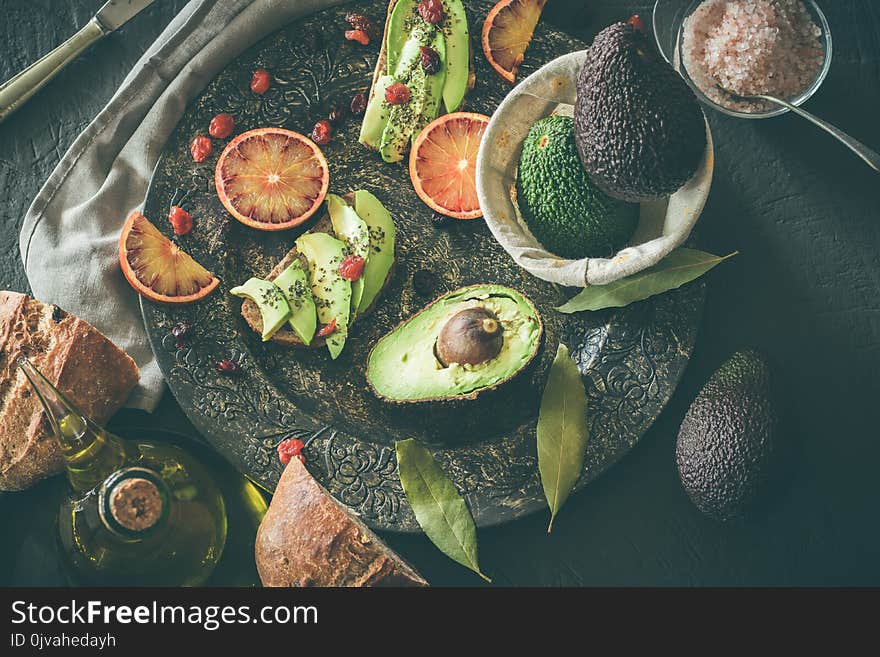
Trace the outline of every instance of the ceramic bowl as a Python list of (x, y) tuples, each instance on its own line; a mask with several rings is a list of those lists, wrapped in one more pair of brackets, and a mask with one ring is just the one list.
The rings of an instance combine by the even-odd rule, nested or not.
[(697, 172), (682, 188), (665, 200), (642, 204), (639, 224), (629, 245), (608, 258), (563, 259), (545, 250), (530, 232), (522, 220), (512, 194), (522, 144), (531, 125), (552, 113), (570, 113), (575, 101), (576, 81), (585, 57), (585, 51), (577, 51), (553, 60), (520, 82), (499, 105), (487, 128), (478, 154), (476, 174), (477, 193), (486, 223), (496, 239), (517, 263), (538, 278), (566, 286), (580, 287), (607, 284), (638, 272), (657, 263), (687, 239), (702, 211), (710, 191), (714, 162), (713, 140), (707, 123), (707, 148)]

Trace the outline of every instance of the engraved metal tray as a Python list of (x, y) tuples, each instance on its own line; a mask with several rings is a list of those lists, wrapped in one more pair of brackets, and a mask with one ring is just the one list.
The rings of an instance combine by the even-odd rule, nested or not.
[[(391, 212), (399, 229), (395, 277), (372, 315), (356, 324), (342, 355), (333, 362), (325, 350), (293, 350), (261, 341), (240, 318), (240, 301), (226, 292), (249, 277), (266, 275), (308, 225), (278, 235), (245, 228), (227, 214), (214, 192), (213, 171), (222, 144), (215, 144), (215, 155), (199, 165), (191, 160), (188, 144), (220, 111), (234, 114), (237, 131), (275, 125), (307, 134), (334, 102), (368, 89), (379, 48), (343, 41), (344, 13), (356, 6), (382, 26), (384, 3), (361, 2), (326, 10), (290, 24), (243, 53), (210, 83), (186, 111), (160, 158), (145, 203), (145, 214), (164, 231), (171, 199), (185, 192), (196, 228), (178, 243), (222, 279), (220, 288), (204, 301), (179, 308), (141, 302), (152, 346), (169, 386), (189, 418), (215, 448), (244, 473), (268, 489), (274, 489), (282, 469), (274, 448), (282, 438), (297, 437), (308, 443), (304, 453), (311, 473), (374, 528), (410, 532), (418, 528), (397, 476), (393, 441), (414, 436), (432, 445), (441, 464), (468, 500), (478, 526), (497, 524), (546, 507), (537, 469), (535, 438), (537, 409), (546, 374), (559, 340), (567, 343), (583, 374), (589, 395), (591, 431), (581, 488), (634, 446), (668, 401), (692, 352), (706, 292), (701, 282), (620, 310), (565, 316), (552, 309), (574, 293), (533, 278), (517, 266), (492, 237), (482, 220), (454, 222), (440, 229), (431, 224), (431, 212), (413, 192), (405, 166), (389, 165), (357, 143), (359, 119), (350, 118), (323, 149), (331, 168), (331, 191), (342, 194), (362, 187), (375, 193)], [(530, 368), (510, 383), (473, 401), (430, 406), (396, 406), (381, 402), (370, 393), (363, 374), (370, 347), (390, 329), (443, 292), (474, 283), (502, 283), (522, 291), (534, 301), (544, 318), (545, 335), (539, 356)], [(540, 23), (519, 76), (524, 76), (560, 54), (585, 48), (585, 44)], [(490, 114), (510, 88), (485, 62), (476, 39), (476, 84), (466, 100), (468, 110)], [(273, 73), (273, 87), (262, 97), (249, 92), (251, 72), (260, 65)], [(471, 31), (476, 34), (492, 2), (468, 3)], [(194, 326), (187, 348), (178, 349), (170, 330), (181, 320)], [(219, 374), (216, 362), (231, 357), (242, 364), (237, 377)], [(416, 273), (430, 288), (412, 283)]]

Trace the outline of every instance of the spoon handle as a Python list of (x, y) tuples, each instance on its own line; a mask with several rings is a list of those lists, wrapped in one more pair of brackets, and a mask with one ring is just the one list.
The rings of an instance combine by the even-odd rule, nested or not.
[(786, 107), (791, 111), (801, 116), (820, 128), (832, 135), (849, 148), (872, 168), (876, 171), (880, 172), (880, 154), (869, 148), (862, 143), (830, 124), (803, 109), (778, 98), (772, 98), (766, 97), (767, 100), (771, 100)]

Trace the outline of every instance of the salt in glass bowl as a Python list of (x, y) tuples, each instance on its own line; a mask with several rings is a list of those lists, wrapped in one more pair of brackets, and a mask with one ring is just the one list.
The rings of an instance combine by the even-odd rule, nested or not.
[[(660, 53), (682, 76), (695, 93), (701, 102), (713, 109), (730, 116), (748, 119), (760, 119), (778, 116), (789, 111), (786, 107), (777, 107), (763, 112), (743, 112), (720, 105), (706, 95), (691, 78), (681, 61), (680, 55), (684, 31), (682, 28), (684, 20), (693, 13), (704, 0), (656, 0), (653, 12), (653, 30)], [(787, 100), (795, 106), (799, 106), (808, 100), (818, 90), (828, 73), (832, 58), (832, 38), (827, 19), (815, 0), (802, 0), (821, 32), (820, 38), (824, 51), (824, 60), (815, 79), (809, 87), (796, 97)]]

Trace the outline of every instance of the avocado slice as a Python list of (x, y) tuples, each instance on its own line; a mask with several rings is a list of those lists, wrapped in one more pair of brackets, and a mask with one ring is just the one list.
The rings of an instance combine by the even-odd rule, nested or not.
[(373, 94), (363, 116), (359, 138), (360, 143), (374, 150), (380, 150), (382, 136), (390, 114), (391, 107), (385, 100), (385, 91), (395, 81), (393, 76), (384, 75), (377, 78)]
[[(365, 265), (369, 263), (370, 251), (370, 239), (367, 225), (353, 208), (347, 204), (345, 200), (334, 194), (327, 194), (327, 204), (332, 226), (337, 238), (343, 240), (348, 248), (349, 253), (364, 258)], [(359, 279), (351, 282), (351, 305), (353, 310), (358, 308), (362, 298), (364, 289), (364, 281), (363, 276)]]
[(359, 315), (369, 309), (384, 286), (395, 259), (396, 228), (389, 212), (373, 194), (365, 190), (359, 190), (354, 193), (354, 210), (369, 228), (370, 256), (366, 264), (363, 277), (363, 293), (355, 312)]
[(446, 10), (443, 29), (446, 39), (446, 73), (443, 91), (443, 101), (447, 112), (453, 112), (459, 109), (467, 92), (470, 74), (470, 38), (466, 12), (461, 0), (442, 0)]
[(770, 370), (762, 355), (748, 348), (737, 352), (711, 376), (690, 407), (681, 426), (676, 445), (676, 460), (681, 481), (689, 497), (701, 511), (714, 518), (724, 521), (741, 515), (760, 492), (772, 463), (777, 420), (773, 400)]
[[(411, 140), (414, 141), (424, 127), (439, 116), (447, 72), (444, 64), (436, 74), (425, 74), (425, 83), (422, 90), (425, 95), (421, 111), (416, 121), (411, 134)], [(441, 62), (446, 62), (446, 42), (443, 32), (439, 30), (434, 33), (434, 37), (429, 45), (438, 53)]]
[(325, 338), (331, 358), (335, 359), (341, 352), (347, 339), (351, 302), (351, 283), (339, 276), (338, 269), (346, 254), (346, 245), (341, 241), (325, 233), (305, 233), (296, 240), (296, 247), (308, 260), (310, 272), (310, 284), (316, 307), (318, 320), (324, 325), (336, 320), (336, 330)]
[(479, 393), (502, 385), (524, 369), (537, 354), (543, 329), (541, 320), (532, 302), (516, 290), (501, 285), (483, 284), (458, 289), (442, 296), (402, 323), (378, 341), (368, 357), (366, 377), (375, 394), (386, 401), (405, 403), (475, 398)]
[[(461, 0), (442, 0), (444, 7), (444, 21), (440, 29), (446, 39), (444, 48), (446, 69), (442, 96), (447, 113), (455, 111), (460, 107), (468, 88), (470, 47), (469, 31), (466, 12)], [(390, 15), (386, 43), (387, 72), (395, 72), (403, 57), (405, 45), (416, 27), (426, 24), (418, 13), (419, 0), (398, 0)]]
[(310, 344), (316, 329), (317, 315), (313, 296), (308, 282), (308, 278), (299, 260), (295, 260), (283, 272), (272, 281), (279, 288), (286, 299), (290, 310), (288, 322), (292, 330), (302, 341), (306, 345)]
[(287, 322), (291, 312), (287, 301), (279, 288), (271, 282), (256, 277), (252, 277), (242, 285), (232, 288), (229, 292), (235, 296), (250, 299), (256, 303), (260, 311), (262, 320), (262, 340), (267, 341)]

